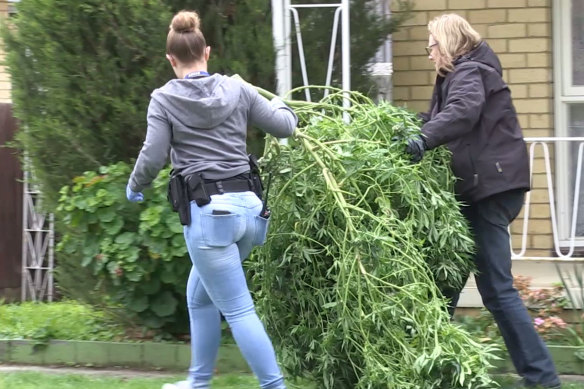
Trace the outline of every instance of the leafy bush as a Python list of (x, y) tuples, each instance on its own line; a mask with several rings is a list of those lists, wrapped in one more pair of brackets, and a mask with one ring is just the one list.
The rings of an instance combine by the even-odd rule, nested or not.
[[(191, 263), (184, 241), (182, 227), (176, 214), (172, 212), (166, 198), (166, 188), (169, 169), (164, 169), (153, 183), (152, 188), (145, 191), (146, 202), (140, 203), (129, 203), (125, 197), (125, 187), (132, 168), (127, 164), (119, 163), (99, 169), (99, 173), (89, 172), (74, 179), (74, 185), (61, 188), (57, 216), (63, 236), (57, 247), (60, 261), (89, 269), (94, 277), (93, 285), (86, 285), (85, 290), (102, 286), (112, 302), (121, 304), (144, 325), (151, 328), (162, 328), (171, 332), (184, 331), (189, 322), (186, 317), (185, 286)], [(57, 274), (57, 281), (68, 294), (77, 294), (78, 283), (61, 285), (61, 280), (67, 280), (66, 275), (61, 272)]]
[(18, 304), (3, 304), (0, 300), (0, 338), (9, 339), (30, 339), (44, 342), (51, 339), (70, 340), (98, 340), (103, 341), (118, 340), (124, 336), (124, 330), (116, 325), (101, 312), (83, 304), (73, 301), (66, 301), (50, 303), (41, 303), (25, 302)]

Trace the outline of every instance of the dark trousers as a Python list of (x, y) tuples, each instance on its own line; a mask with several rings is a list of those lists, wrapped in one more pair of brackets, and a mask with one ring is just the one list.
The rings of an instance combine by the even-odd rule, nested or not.
[[(559, 380), (552, 359), (544, 343), (535, 330), (530, 316), (517, 291), (513, 285), (513, 277), (511, 271), (511, 255), (508, 228), (509, 224), (516, 218), (522, 208), (524, 196), (524, 191), (513, 190), (494, 195), (477, 202), (468, 204), (461, 210), (469, 222), (477, 247), (477, 251), (474, 259), (479, 272), (474, 277), (484, 305), (492, 313), (504, 340), (513, 363), (518, 373), (528, 385), (540, 384), (546, 386), (559, 385)], [(460, 295), (459, 293), (445, 292), (446, 297), (451, 297), (451, 306), (448, 310), (453, 314)]]

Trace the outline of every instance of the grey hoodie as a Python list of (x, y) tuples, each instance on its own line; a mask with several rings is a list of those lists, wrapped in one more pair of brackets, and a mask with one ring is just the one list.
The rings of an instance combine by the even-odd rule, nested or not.
[(129, 180), (130, 189), (138, 193), (151, 183), (166, 163), (169, 151), (172, 165), (176, 172), (186, 175), (196, 172), (202, 172), (204, 177), (210, 179), (221, 179), (231, 177), (248, 171), (249, 167), (246, 147), (247, 123), (253, 125), (276, 137), (286, 137), (292, 135), (297, 123), (297, 116), (280, 99), (274, 98), (271, 102), (259, 95), (255, 88), (240, 81), (218, 74), (207, 77), (192, 79), (174, 79), (152, 93), (147, 116), (148, 127), (145, 141)]

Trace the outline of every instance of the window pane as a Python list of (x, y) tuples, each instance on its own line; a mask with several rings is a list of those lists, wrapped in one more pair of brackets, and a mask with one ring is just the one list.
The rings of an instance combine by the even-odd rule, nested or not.
[(572, 0), (571, 19), (572, 17), (572, 70), (573, 68), (572, 80), (573, 86), (580, 86), (584, 85), (584, 0)]
[[(573, 137), (584, 137), (584, 104), (571, 104), (569, 111), (569, 125), (568, 136)], [(570, 214), (570, 224), (572, 219), (571, 218), (572, 206), (574, 199), (574, 193), (578, 162), (578, 153), (581, 142), (570, 142), (570, 167), (569, 171), (570, 183), (570, 202), (569, 206)], [(578, 212), (577, 219), (576, 236), (584, 237), (584, 170), (581, 174), (580, 186), (578, 198)]]

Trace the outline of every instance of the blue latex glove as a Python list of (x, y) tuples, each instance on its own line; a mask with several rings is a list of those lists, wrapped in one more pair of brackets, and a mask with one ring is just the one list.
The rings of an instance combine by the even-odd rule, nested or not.
[(144, 197), (142, 193), (140, 192), (136, 192), (132, 191), (129, 184), (128, 184), (126, 188), (126, 195), (128, 200), (132, 202), (140, 202), (144, 200)]
[(422, 160), (426, 149), (426, 145), (425, 141), (422, 136), (416, 136), (407, 140), (406, 152), (411, 155), (412, 162), (416, 163)]

